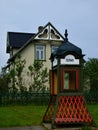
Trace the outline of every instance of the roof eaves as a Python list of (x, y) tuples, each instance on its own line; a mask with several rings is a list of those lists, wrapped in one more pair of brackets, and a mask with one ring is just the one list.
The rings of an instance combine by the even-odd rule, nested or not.
[(28, 45), (29, 45), (29, 43), (33, 40), (35, 36), (34, 36), (28, 40), (16, 53), (10, 58), (9, 58), (8, 62), (13, 60), (24, 48)]
[[(15, 56), (22, 51), (25, 47), (29, 45), (29, 43), (35, 39), (35, 37), (41, 32), (36, 33), (32, 38), (31, 38), (18, 50), (13, 57), (17, 57)], [(49, 24), (52, 24), (50, 22), (44, 26), (43, 29)]]
[(7, 36), (6, 43), (6, 53), (9, 53), (10, 51), (9, 38), (9, 32), (7, 32)]
[[(24, 44), (19, 50), (20, 53), (27, 45), (29, 45), (30, 42), (36, 39), (34, 38), (41, 32), (39, 32), (37, 33)], [(60, 36), (64, 39), (64, 38), (53, 25), (49, 22), (43, 27), (43, 31), (48, 25), (50, 25), (57, 31)], [(18, 52), (17, 51), (17, 53), (18, 53)]]

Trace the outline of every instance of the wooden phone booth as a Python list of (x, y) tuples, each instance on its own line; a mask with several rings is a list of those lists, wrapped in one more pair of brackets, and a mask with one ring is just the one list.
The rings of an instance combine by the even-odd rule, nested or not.
[(82, 93), (82, 87), (83, 89), (82, 82), (82, 66), (84, 61), (83, 58), (82, 50), (78, 47), (68, 41), (67, 35), (67, 29), (65, 32), (65, 40), (59, 47), (56, 51), (52, 53), (50, 59), (52, 63), (52, 68), (50, 71), (50, 101), (47, 109), (43, 118), (43, 122), (50, 122), (52, 123), (52, 127), (53, 129), (55, 125), (62, 125), (75, 124), (73, 125), (82, 124), (89, 124), (89, 125), (93, 124), (93, 120), (85, 105), (85, 101), (84, 97)]

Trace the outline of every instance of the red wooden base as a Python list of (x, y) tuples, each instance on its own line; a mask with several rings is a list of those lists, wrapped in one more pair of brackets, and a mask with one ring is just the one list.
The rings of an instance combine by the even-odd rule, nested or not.
[(82, 95), (59, 95), (61, 96), (56, 97), (58, 96), (53, 96), (51, 97), (49, 105), (47, 110), (44, 116), (43, 121), (46, 122), (51, 122), (52, 120), (52, 123), (57, 125), (60, 124), (81, 124), (79, 123), (84, 124), (89, 124), (89, 125), (93, 124), (93, 120), (85, 105), (85, 103), (84, 96)]
[(89, 112), (88, 111), (85, 105), (84, 97), (82, 96), (59, 96), (58, 103), (58, 111), (57, 111), (55, 120), (56, 124), (61, 123), (92, 123), (93, 120), (92, 119)]
[(52, 118), (54, 114), (56, 101), (57, 96), (52, 95), (50, 98), (50, 101), (47, 109), (43, 118), (43, 122), (51, 122)]

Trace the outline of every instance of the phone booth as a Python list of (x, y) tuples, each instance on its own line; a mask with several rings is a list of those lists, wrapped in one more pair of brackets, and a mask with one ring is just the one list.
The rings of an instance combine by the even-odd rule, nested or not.
[(82, 75), (82, 66), (84, 61), (83, 58), (82, 50), (80, 48), (69, 42), (67, 36), (68, 36), (67, 31), (66, 29), (65, 31), (65, 40), (59, 47), (56, 51), (52, 53), (50, 59), (52, 63), (52, 68), (50, 71), (50, 101), (47, 109), (43, 118), (43, 122), (51, 122), (52, 124), (52, 128), (57, 125), (68, 125), (72, 124), (75, 125), (84, 124), (82, 125), (89, 124), (89, 125), (93, 124), (93, 120), (85, 105), (85, 101), (84, 97), (82, 93), (83, 84)]

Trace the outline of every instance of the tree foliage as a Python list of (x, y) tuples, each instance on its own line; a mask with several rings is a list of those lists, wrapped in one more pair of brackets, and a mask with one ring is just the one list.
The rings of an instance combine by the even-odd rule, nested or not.
[[(24, 77), (26, 78), (28, 76), (24, 70), (26, 62), (26, 61), (19, 56), (17, 56), (17, 58), (14, 63), (15, 64), (10, 67), (11, 68), (8, 73), (7, 75), (7, 73), (3, 74), (3, 79), (1, 75), (0, 77), (0, 89), (2, 88), (6, 88), (6, 87), (11, 91), (16, 92), (18, 91), (23, 92), (27, 90), (27, 86), (25, 84)], [(42, 61), (39, 61), (35, 60), (33, 64), (28, 67), (29, 74), (30, 78), (30, 84), (28, 84), (29, 86), (29, 90), (33, 92), (43, 92), (47, 90), (47, 89), (46, 85), (47, 86), (46, 82), (47, 83), (49, 79), (49, 76), (47, 68), (45, 67), (44, 66)], [(9, 80), (8, 78), (9, 76)]]
[(46, 66), (44, 69), (43, 64), (43, 62), (41, 61), (35, 60), (33, 64), (28, 67), (30, 76), (31, 77), (31, 81), (30, 90), (35, 91), (33, 92), (45, 91), (46, 90), (46, 86), (45, 83), (48, 82), (49, 77), (48, 72)]
[(25, 90), (26, 89), (23, 83), (23, 77), (22, 73), (25, 66), (26, 61), (23, 59), (23, 61), (19, 55), (18, 57), (15, 64), (15, 71), (17, 78), (16, 83), (19, 88), (21, 92)]
[(2, 72), (0, 74), (0, 90), (1, 94), (3, 92), (5, 92), (9, 90), (8, 84), (10, 80), (10, 78), (9, 73), (7, 73), (5, 68), (2, 68)]
[(24, 59), (22, 60), (19, 54), (17, 57), (17, 59), (15, 63), (14, 67), (12, 67), (12, 69), (10, 71), (10, 76), (12, 80), (12, 90), (15, 91), (20, 90), (21, 92), (25, 90), (25, 87), (23, 83), (23, 78), (22, 74), (25, 64), (26, 63)]
[(89, 59), (84, 65), (84, 75), (86, 80), (89, 79), (90, 83), (90, 87), (91, 89), (89, 90), (98, 90), (98, 59), (96, 58), (89, 58)]

